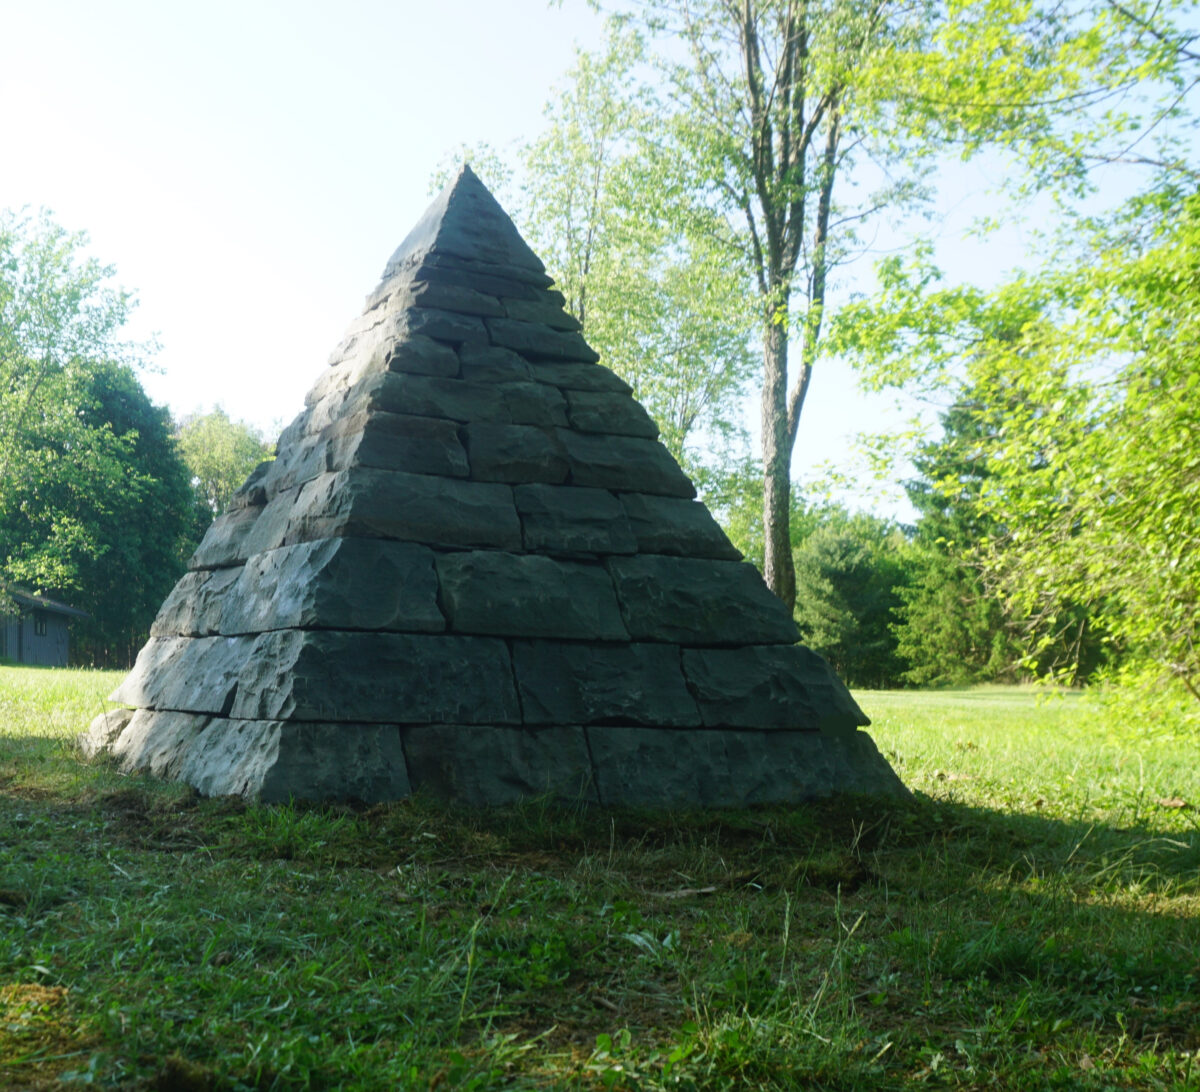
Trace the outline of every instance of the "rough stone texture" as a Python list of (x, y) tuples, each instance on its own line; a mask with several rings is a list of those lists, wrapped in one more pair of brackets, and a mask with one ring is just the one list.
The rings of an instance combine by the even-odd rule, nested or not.
[(211, 718), (184, 712), (157, 712), (145, 709), (139, 709), (116, 739), (111, 748), (112, 755), (126, 772), (138, 771), (169, 779), (179, 778), (188, 753), (198, 741), (202, 733), (211, 722)]
[(514, 641), (513, 662), (526, 724), (601, 723), (651, 724), (698, 727), (700, 720), (695, 702), (685, 686), (677, 647), (645, 644), (603, 645), (540, 641)]
[(621, 494), (620, 500), (640, 552), (738, 561), (743, 557), (729, 540), (705, 506), (698, 501), (633, 493)]
[(387, 368), (393, 372), (445, 377), (456, 377), (460, 367), (458, 354), (448, 346), (423, 336), (412, 336), (392, 345), (385, 358)]
[(145, 709), (168, 709), (228, 716), (238, 687), (238, 682), (255, 643), (254, 638), (209, 637), (205, 638), (163, 637), (152, 638), (140, 652), (135, 667), (109, 699), (115, 702)]
[(467, 449), (471, 476), (476, 480), (514, 483), (531, 482), (561, 483), (567, 478), (568, 462), (560, 441), (552, 432), (531, 426), (478, 423), (464, 426), (463, 433)]
[(628, 641), (628, 635), (622, 623), (610, 577), (602, 566), (558, 561), (545, 556), (514, 554), (492, 551), (439, 554), (436, 564), (444, 607), (452, 632), (527, 637)]
[(621, 491), (637, 491), (688, 498), (695, 497), (695, 488), (664, 446), (655, 441), (637, 437), (594, 435), (563, 429), (558, 432), (569, 458), (572, 484), (584, 486), (593, 486)]
[(459, 353), (461, 376), (464, 380), (475, 383), (516, 382), (533, 381), (532, 367), (528, 361), (510, 349), (491, 347), (483, 349), (471, 346), (464, 346)]
[(257, 799), (265, 803), (335, 799), (374, 803), (398, 799), (412, 792), (398, 728), (393, 725), (300, 723), (273, 721), (213, 720), (183, 759), (179, 776), (206, 796), (238, 795)]
[(229, 714), (235, 718), (324, 722), (516, 724), (520, 717), (507, 647), (502, 640), (485, 637), (441, 636), (357, 632), (285, 630), (262, 635), (245, 664)]
[(421, 281), (407, 285), (397, 296), (407, 304), (479, 316), (504, 316), (507, 312), (502, 302), (495, 297), (464, 286), (438, 282)]
[(489, 546), (517, 551), (521, 545), (521, 530), (510, 485), (474, 482), (364, 468), (359, 471), (325, 475), (307, 484), (293, 505), (292, 520), (287, 533), (287, 543), (337, 536), (379, 537), (447, 547)]
[(799, 645), (751, 646), (733, 649), (684, 649), (683, 670), (697, 701), (706, 727), (791, 728), (837, 733), (849, 732), (870, 722), (822, 657)]
[(525, 484), (514, 488), (515, 502), (522, 526), (524, 547), (527, 551), (569, 554), (632, 554), (638, 548), (623, 507), (611, 493), (600, 489), (534, 484)]
[(643, 407), (629, 396), (610, 392), (569, 391), (567, 395), (569, 419), (572, 427), (583, 432), (641, 437), (653, 440), (659, 436), (658, 427)]
[(534, 360), (599, 362), (599, 355), (589, 347), (579, 333), (554, 330), (541, 323), (508, 319), (490, 318), (484, 320), (492, 344), (512, 349)]
[(438, 798), (478, 805), (505, 805), (530, 796), (549, 794), (566, 800), (596, 802), (591, 769), (582, 727), (516, 728), (498, 726), (432, 725), (407, 727), (403, 731), (403, 743), (414, 788)]
[(460, 436), (460, 426), (455, 422), (425, 417), (376, 412), (359, 414), (336, 423), (321, 434), (329, 452), (323, 470), (340, 470), (361, 466), (446, 477), (468, 477), (470, 466)]
[(647, 555), (611, 559), (607, 563), (613, 576), (625, 623), (633, 640), (653, 640), (706, 646), (721, 646), (766, 643), (792, 644), (799, 638), (796, 628), (786, 608), (766, 587), (759, 573), (750, 563)]
[(487, 345), (489, 338), (483, 320), (475, 316), (423, 307), (414, 307), (403, 312), (399, 319), (402, 334), (425, 336), (454, 344)]
[(242, 570), (229, 570), (237, 575), (237, 584), (225, 598), (218, 626), (224, 635), (253, 634), (288, 628), (316, 628), (442, 632), (447, 626), (438, 605), (438, 586), (432, 550), (416, 544), (363, 538), (333, 538), (298, 544), (255, 555)]
[(103, 753), (110, 752), (115, 742), (137, 711), (128, 708), (118, 707), (101, 713), (94, 718), (87, 729), (78, 739), (81, 752), (85, 758), (93, 758)]
[(586, 728), (600, 802), (608, 806), (644, 806), (649, 800), (662, 807), (739, 807), (762, 804), (791, 803), (825, 797), (837, 792), (906, 796), (906, 790), (865, 733), (834, 737), (815, 732), (683, 731), (678, 729), (605, 726)]
[(151, 627), (151, 636), (210, 636), (221, 633), (221, 613), (227, 601), (227, 595), (240, 576), (242, 569), (238, 568), (193, 571), (184, 575), (162, 605)]
[(575, 317), (564, 310), (559, 294), (547, 292), (535, 299), (504, 299), (499, 302), (504, 306), (507, 317), (533, 323), (542, 323), (556, 330), (575, 332), (582, 331), (582, 326)]
[(299, 799), (391, 800), (418, 790), (471, 804), (500, 804), (543, 793), (578, 803), (726, 806), (793, 801), (840, 791), (905, 792), (858, 726), (867, 720), (823, 660), (797, 645), (792, 619), (718, 528), (626, 383), (600, 364), (541, 265), (491, 196), (465, 168), (404, 241), (277, 444), (277, 459), (258, 467), (209, 531), (155, 621), (151, 638), (112, 700), (128, 705), (94, 720), (82, 744), (85, 755), (113, 754), (125, 769), (182, 779), (208, 795), (235, 794), (264, 801)]
[(540, 362), (531, 365), (534, 380), (566, 390), (607, 392), (631, 395), (633, 390), (626, 382), (605, 366), (598, 364)]
[(244, 541), (263, 510), (262, 506), (248, 505), (240, 508), (233, 509), (218, 517), (210, 526), (204, 537), (189, 561), (189, 569), (208, 569), (240, 564), (246, 559), (242, 548)]

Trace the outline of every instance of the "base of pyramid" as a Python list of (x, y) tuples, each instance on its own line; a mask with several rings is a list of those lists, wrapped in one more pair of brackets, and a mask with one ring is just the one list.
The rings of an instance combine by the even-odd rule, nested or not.
[(127, 772), (138, 771), (190, 784), (205, 796), (236, 795), (266, 803), (292, 800), (382, 802), (400, 799), (417, 790), (433, 797), (476, 806), (504, 805), (538, 794), (608, 806), (721, 808), (795, 803), (842, 793), (905, 796), (909, 794), (865, 731), (832, 734), (810, 731), (715, 729), (702, 731), (630, 726), (554, 726), (536, 729), (471, 725), (363, 725), (234, 719), (175, 712), (121, 709), (96, 718), (81, 742), (86, 756), (109, 752)]

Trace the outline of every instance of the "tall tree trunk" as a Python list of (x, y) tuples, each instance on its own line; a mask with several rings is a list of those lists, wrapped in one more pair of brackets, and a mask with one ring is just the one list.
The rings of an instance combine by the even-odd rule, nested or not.
[(788, 336), (786, 322), (787, 311), (785, 302), (776, 308), (764, 336), (764, 379), (762, 395), (762, 436), (764, 471), (764, 576), (767, 584), (791, 611), (794, 606), (796, 592), (795, 573), (790, 540), (790, 466), (792, 446), (788, 423), (787, 386), (787, 362)]

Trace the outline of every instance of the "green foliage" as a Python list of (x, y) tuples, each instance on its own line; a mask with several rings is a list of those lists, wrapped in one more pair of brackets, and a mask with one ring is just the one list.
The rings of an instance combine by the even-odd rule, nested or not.
[(167, 413), (151, 404), (132, 370), (144, 348), (120, 340), (132, 301), (107, 285), (113, 271), (83, 256), (86, 237), (68, 234), (45, 215), (36, 221), (5, 214), (0, 229), (0, 577), (65, 599), (91, 615), (75, 625), (75, 657), (87, 662), (125, 663), (136, 649), (156, 609), (180, 572), (191, 529), (188, 479), (174, 446)]
[(817, 523), (794, 547), (797, 588), (795, 616), (803, 642), (826, 658), (839, 676), (850, 685), (877, 688), (898, 684), (903, 666), (898, 657), (893, 629), (902, 589), (907, 584), (910, 546), (902, 531), (890, 522), (866, 515), (850, 516), (838, 509), (810, 511), (808, 521)]
[(216, 407), (207, 414), (192, 414), (179, 421), (176, 433), (179, 451), (189, 472), (204, 527), (216, 516), (225, 511), (233, 495), (258, 464), (273, 457), (273, 445), (267, 442), (258, 430), (245, 422), (232, 420), (222, 408)]
[(608, 365), (629, 382), (660, 426), (664, 443), (691, 471), (722, 466), (744, 441), (739, 400), (755, 367), (750, 346), (749, 282), (740, 267), (731, 267), (714, 239), (714, 217), (679, 203), (685, 184), (678, 155), (660, 139), (661, 118), (669, 108), (637, 79), (648, 58), (641, 38), (611, 23), (605, 50), (578, 54), (566, 87), (547, 104), (547, 130), (523, 150), (524, 184), (521, 214), (531, 243), (548, 265), (586, 337)]

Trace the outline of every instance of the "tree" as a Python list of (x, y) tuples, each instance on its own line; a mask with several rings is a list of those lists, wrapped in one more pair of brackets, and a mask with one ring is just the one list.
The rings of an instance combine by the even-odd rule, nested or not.
[(120, 337), (132, 303), (128, 294), (107, 287), (112, 271), (85, 257), (86, 236), (66, 233), (44, 214), (37, 220), (5, 214), (0, 219), (0, 467), (0, 578), (59, 596), (89, 612), (90, 618), (76, 627), (77, 658), (111, 665), (125, 662), (141, 640), (159, 603), (181, 570), (188, 544), (190, 498), (185, 471), (174, 447), (168, 414), (150, 403), (131, 368), (143, 350)]
[(223, 408), (215, 407), (209, 414), (193, 414), (179, 421), (177, 436), (179, 450), (190, 475), (204, 527), (226, 509), (232, 496), (258, 464), (273, 457), (273, 445), (267, 442), (258, 430), (246, 422), (231, 420)]
[(899, 684), (903, 666), (897, 656), (897, 642), (892, 630), (901, 601), (899, 589), (907, 584), (909, 545), (902, 531), (887, 521), (863, 514), (851, 516), (837, 508), (810, 510), (807, 519), (815, 524), (794, 549), (797, 584), (795, 615), (803, 642), (825, 657), (840, 677), (852, 685), (878, 688)]
[(657, 421), (668, 449), (695, 475), (727, 463), (729, 450), (741, 440), (740, 398), (754, 369), (744, 270), (730, 266), (721, 247), (713, 243), (714, 217), (679, 206), (680, 164), (671, 150), (653, 137), (664, 108), (651, 88), (638, 84), (635, 73), (646, 57), (640, 36), (611, 24), (605, 50), (578, 55), (565, 88), (546, 106), (547, 130), (522, 150), (524, 184), (517, 216), (563, 292), (566, 305), (606, 364), (626, 379)]
[[(981, 4), (839, 0), (625, 0), (619, 19), (637, 22), (663, 46), (649, 61), (671, 107), (657, 127), (657, 142), (675, 163), (680, 186), (672, 194), (675, 223), (704, 222), (712, 245), (745, 275), (753, 295), (756, 328), (762, 345), (761, 412), (765, 577), (788, 605), (796, 595), (789, 539), (791, 460), (814, 368), (822, 355), (824, 331), (837, 308), (836, 271), (857, 253), (862, 224), (885, 209), (893, 221), (925, 196), (924, 179), (938, 157), (1000, 147), (1025, 162), (1022, 177), (1035, 186), (1056, 185), (1076, 190), (1085, 186), (1093, 136), (1126, 132), (1135, 112), (1117, 110), (1112, 98), (1164, 75), (1159, 43), (1120, 14), (1117, 4), (1096, 12), (1093, 5), (993, 0)], [(1134, 0), (1139, 13), (1153, 9)]]

